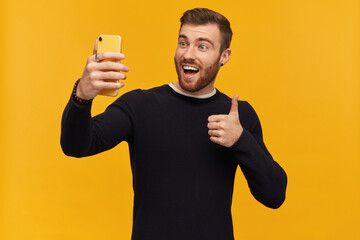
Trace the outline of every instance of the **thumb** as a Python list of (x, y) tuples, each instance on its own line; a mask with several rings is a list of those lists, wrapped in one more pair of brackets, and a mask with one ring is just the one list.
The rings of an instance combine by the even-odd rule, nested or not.
[(235, 95), (232, 99), (232, 103), (231, 108), (229, 114), (231, 113), (235, 113), (238, 114), (238, 100), (237, 102), (239, 95)]
[(93, 50), (93, 54), (96, 54), (97, 53), (97, 49), (98, 39), (96, 39), (94, 49)]

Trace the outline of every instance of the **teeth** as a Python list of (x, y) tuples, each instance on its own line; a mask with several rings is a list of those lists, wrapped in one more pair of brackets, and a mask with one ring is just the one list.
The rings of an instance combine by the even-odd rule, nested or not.
[(198, 69), (194, 67), (190, 66), (183, 66), (184, 71), (185, 70), (198, 71)]

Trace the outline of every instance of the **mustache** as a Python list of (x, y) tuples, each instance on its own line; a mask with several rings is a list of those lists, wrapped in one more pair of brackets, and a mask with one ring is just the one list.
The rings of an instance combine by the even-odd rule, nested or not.
[(195, 61), (193, 60), (184, 60), (182, 61), (181, 62), (181, 63), (188, 64), (195, 64)]
[(201, 64), (197, 63), (195, 60), (189, 59), (181, 59), (178, 63), (180, 67), (182, 64), (190, 64), (194, 66), (195, 66), (200, 69), (202, 67)]

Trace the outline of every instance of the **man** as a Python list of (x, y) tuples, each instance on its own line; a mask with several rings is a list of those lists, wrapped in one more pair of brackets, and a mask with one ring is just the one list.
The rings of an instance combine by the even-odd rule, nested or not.
[(92, 99), (103, 89), (119, 89), (125, 84), (104, 82), (103, 79), (125, 79), (129, 68), (122, 64), (101, 60), (110, 59), (122, 60), (124, 55), (117, 53), (95, 53), (89, 57), (83, 75), (74, 89), (74, 93), (65, 109), (62, 121), (62, 131), (61, 142), (64, 153), (71, 156), (80, 157), (92, 155), (110, 149), (122, 141), (128, 141), (133, 175), (134, 203), (132, 240), (182, 240), (186, 239), (227, 240), (234, 239), (231, 212), (231, 206), (235, 173), (238, 165), (245, 176), (252, 194), (258, 201), (271, 208), (277, 208), (284, 202), (287, 180), (285, 172), (273, 159), (263, 143), (261, 125), (253, 108), (246, 101), (237, 101), (238, 95), (231, 99), (214, 88), (215, 78), (220, 68), (229, 60), (231, 52), (229, 48), (232, 35), (230, 24), (224, 16), (208, 9), (195, 9), (185, 12), (182, 18), (175, 58), (175, 65), (178, 76), (177, 82), (147, 90), (136, 90), (126, 93), (109, 106), (104, 113), (92, 118), (90, 112)]

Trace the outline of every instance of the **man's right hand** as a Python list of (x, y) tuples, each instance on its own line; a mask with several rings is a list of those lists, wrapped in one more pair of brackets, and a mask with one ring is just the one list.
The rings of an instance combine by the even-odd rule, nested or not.
[[(79, 83), (77, 87), (76, 96), (82, 99), (88, 100), (94, 98), (98, 95), (101, 90), (106, 89), (119, 89), (126, 85), (122, 82), (107, 82), (104, 80), (125, 80), (126, 76), (123, 72), (128, 72), (129, 68), (125, 65), (117, 62), (108, 61), (102, 62), (104, 60), (108, 59), (119, 60), (123, 60), (125, 57), (125, 55), (121, 53), (111, 52), (103, 52), (98, 54), (97, 53), (97, 39), (93, 51), (93, 55), (88, 58), (85, 68)], [(96, 60), (96, 53), (98, 55)]]

